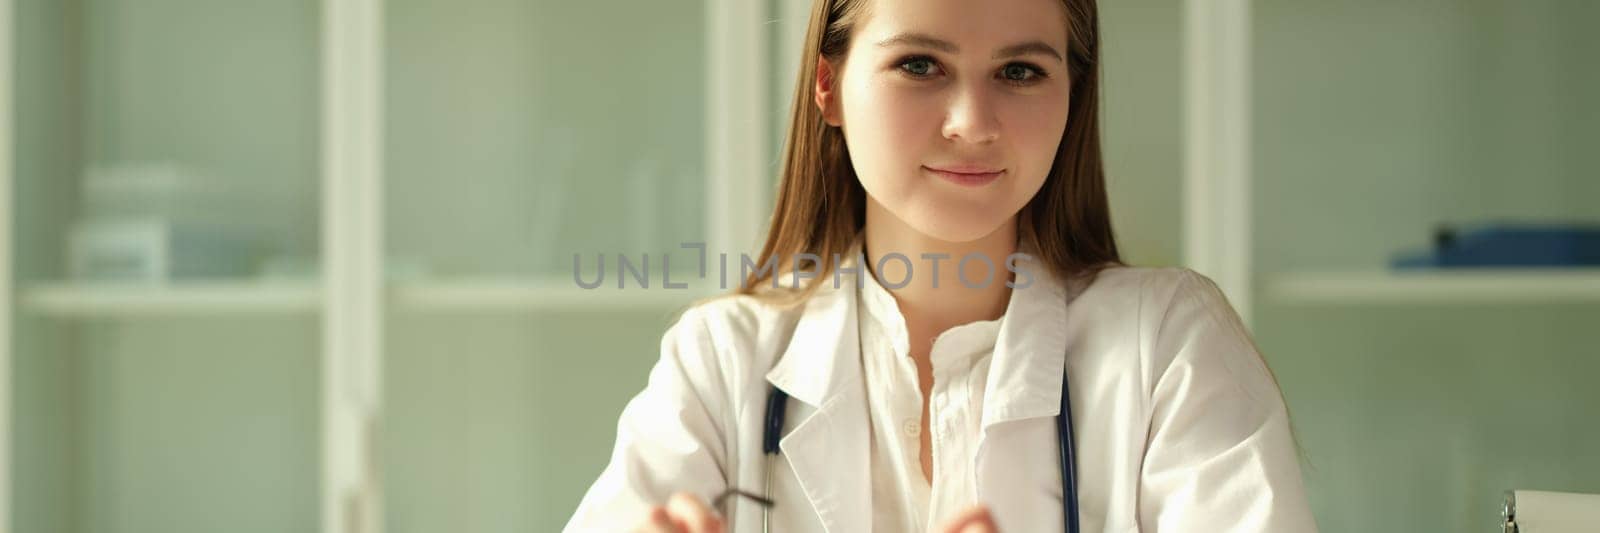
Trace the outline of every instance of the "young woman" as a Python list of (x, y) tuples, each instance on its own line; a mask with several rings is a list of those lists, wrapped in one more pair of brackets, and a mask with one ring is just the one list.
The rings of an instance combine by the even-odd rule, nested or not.
[[(622, 412), (613, 457), (566, 528), (573, 531), (1060, 531), (1073, 520), (1085, 531), (1313, 531), (1286, 409), (1275, 380), (1225, 297), (1209, 279), (1183, 268), (1131, 268), (1121, 263), (1111, 229), (1102, 169), (1098, 115), (1099, 38), (1095, 0), (817, 0), (813, 8), (776, 207), (757, 265), (778, 267), (750, 275), (737, 294), (696, 305), (667, 332), (647, 386)], [(770, 398), (784, 409), (775, 456), (763, 453)], [(1058, 421), (1065, 389), (1071, 433)]]

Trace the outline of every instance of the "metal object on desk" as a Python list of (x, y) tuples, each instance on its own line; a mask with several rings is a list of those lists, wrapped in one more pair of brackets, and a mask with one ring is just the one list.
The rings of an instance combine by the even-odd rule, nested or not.
[(1600, 494), (1588, 494), (1544, 491), (1515, 490), (1506, 492), (1501, 513), (1502, 533), (1591, 533), (1600, 530)]

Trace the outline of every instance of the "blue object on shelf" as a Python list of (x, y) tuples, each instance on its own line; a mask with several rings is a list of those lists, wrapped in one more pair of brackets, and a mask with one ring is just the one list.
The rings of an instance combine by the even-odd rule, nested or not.
[(1464, 226), (1459, 229), (1446, 226), (1435, 230), (1433, 250), (1400, 254), (1391, 263), (1395, 269), (1491, 267), (1600, 267), (1600, 225), (1550, 225), (1489, 223)]

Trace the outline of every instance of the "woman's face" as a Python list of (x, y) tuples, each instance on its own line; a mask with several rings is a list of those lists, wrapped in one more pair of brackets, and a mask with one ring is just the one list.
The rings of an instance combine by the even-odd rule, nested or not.
[[(1041, 187), (1051, 166), (1068, 118), (1070, 86), (1066, 64), (1067, 34), (1064, 9), (1059, 0), (873, 0), (865, 21), (857, 27), (844, 65), (820, 64), (817, 101), (829, 123), (842, 128), (854, 168), (871, 201), (925, 236), (952, 242), (967, 242), (984, 237), (1011, 220)], [(836, 78), (829, 88), (826, 77)]]

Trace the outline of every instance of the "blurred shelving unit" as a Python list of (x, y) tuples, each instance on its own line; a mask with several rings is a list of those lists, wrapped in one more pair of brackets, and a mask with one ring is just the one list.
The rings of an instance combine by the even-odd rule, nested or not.
[(153, 315), (218, 314), (231, 315), (254, 314), (296, 314), (317, 312), (320, 308), (321, 288), (314, 283), (269, 281), (257, 282), (220, 281), (161, 284), (58, 282), (26, 285), (21, 291), (20, 304), (25, 311), (51, 317), (74, 318), (135, 317)]
[[(345, 357), (317, 349), (320, 330), (313, 318), (328, 304), (319, 283), (248, 279), (246, 260), (270, 253), (301, 256), (319, 253), (319, 143), (323, 138), (319, 85), (320, 3), (271, 1), (229, 5), (175, 2), (0, 0), (0, 190), (0, 294), (0, 442), (0, 531), (78, 531), (111, 529), (216, 530), (202, 524), (221, 515), (233, 531), (315, 531), (319, 512), (321, 399), (315, 392), (320, 362)], [(102, 271), (83, 267), (85, 226), (165, 227), (133, 237), (120, 232), (121, 258), (182, 257), (201, 247), (215, 253), (196, 262), (229, 263), (227, 268), (193, 270), (128, 260)], [(132, 270), (173, 281), (160, 285), (76, 280)], [(201, 222), (169, 199), (181, 198), (217, 217)], [(180, 232), (211, 223), (238, 226), (216, 232)], [(216, 278), (198, 282), (175, 273), (200, 271)], [(113, 177), (134, 189), (101, 189)]]
[(1438, 227), (1496, 223), (1588, 223), (1600, 217), (1600, 159), (1591, 148), (1600, 139), (1599, 72), (1586, 52), (1600, 43), (1587, 23), (1600, 15), (1600, 4), (1559, 0), (1430, 2), (1187, 0), (1187, 172), (1185, 245), (1191, 267), (1215, 278), (1240, 310), (1286, 398), (1310, 467), (1303, 474), (1321, 530), (1469, 530), (1488, 521), (1503, 491), (1523, 484), (1593, 490), (1593, 407), (1598, 401), (1592, 378), (1600, 368), (1591, 336), (1600, 310), (1600, 267), (1395, 269), (1390, 262), (1434, 247)]
[[(434, 483), (409, 481), (378, 432), (410, 422), (378, 419), (437, 399), (428, 380), (409, 390), (384, 386), (458, 360), (407, 356), (410, 346), (446, 338), (513, 370), (501, 390), (548, 394), (547, 369), (516, 375), (522, 361), (564, 365), (543, 346), (473, 345), (454, 328), (513, 323), (520, 334), (550, 319), (559, 324), (594, 322), (610, 313), (657, 316), (723, 291), (687, 289), (582, 289), (544, 258), (566, 248), (593, 244), (589, 251), (652, 247), (692, 227), (709, 250), (743, 251), (760, 236), (774, 148), (766, 144), (790, 86), (771, 79), (771, 57), (799, 57), (793, 45), (771, 45), (803, 34), (808, 1), (732, 2), (713, 0), (654, 4), (635, 13), (562, 2), (459, 4), (421, 0), (373, 0), (252, 3), (250, 8), (165, 2), (147, 6), (117, 1), (59, 4), (46, 0), (0, 0), (0, 255), (0, 488), (0, 533), (20, 524), (85, 524), (84, 529), (182, 506), (213, 507), (163, 480), (148, 483), (148, 496), (102, 501), (127, 483), (145, 483), (142, 461), (196, 451), (230, 458), (229, 436), (201, 438), (169, 450), (158, 432), (133, 445), (80, 443), (77, 433), (17, 439), (16, 410), (34, 427), (81, 413), (57, 405), (100, 402), (80, 410), (117, 408), (110, 394), (62, 385), (16, 403), (16, 367), (64, 383), (82, 379), (123, 380), (140, 400), (172, 398), (151, 392), (148, 369), (138, 357), (81, 358), (94, 372), (74, 368), (76, 351), (122, 349), (113, 342), (41, 343), (9, 329), (24, 322), (54, 337), (130, 334), (172, 343), (120, 351), (164, 363), (265, 338), (250, 354), (314, 391), (310, 405), (263, 402), (272, 421), (309, 422), (282, 433), (299, 444), (288, 466), (240, 460), (211, 470), (281, 478), (299, 500), (266, 505), (236, 530), (317, 530), (326, 533), (376, 533), (394, 528), (431, 529), (415, 523), (384, 524), (395, 516), (447, 522), (459, 508), (406, 509), (416, 501), (448, 500)], [(294, 253), (313, 253), (320, 273), (303, 279), (242, 277), (153, 283), (74, 281), (59, 263), (81, 168), (125, 158), (163, 158), (236, 172), (211, 176), (246, 189)], [(617, 33), (647, 27), (656, 56), (641, 55), (626, 38), (577, 54), (547, 50), (596, 33), (586, 23), (602, 20)], [(451, 266), (449, 276), (384, 279), (386, 253), (398, 250)], [(154, 411), (114, 410), (82, 425), (90, 436), (141, 424)], [(233, 393), (210, 373), (174, 377), (223, 409)], [(223, 318), (227, 325), (197, 344), (187, 342), (186, 322), (144, 318)], [(607, 340), (612, 354), (661, 329), (643, 318)], [(508, 404), (492, 415), (527, 422), (567, 408)], [(423, 409), (424, 438), (473, 415), (430, 418), (438, 409)], [(51, 466), (12, 465), (21, 439), (24, 455), (59, 449)], [(519, 510), (550, 495), (523, 485), (506, 499)], [(217, 490), (204, 486), (215, 502), (288, 499)], [(583, 388), (615, 381), (615, 365), (571, 381)], [(93, 445), (111, 447), (118, 455), (75, 471)], [(518, 514), (541, 530), (562, 508)], [(474, 452), (444, 447), (421, 451), (422, 461)], [(641, 68), (594, 68), (595, 62), (627, 56)], [(44, 371), (20, 366), (21, 355), (58, 366)], [(634, 371), (649, 358), (630, 353), (617, 359)], [(47, 98), (20, 118), (12, 107)], [(529, 449), (502, 450), (498, 459), (538, 453)], [(193, 56), (171, 53), (170, 46), (209, 51)], [(177, 422), (171, 428), (192, 433), (209, 429)], [(581, 489), (563, 477), (555, 494)], [(70, 487), (54, 492), (18, 493), (39, 486)], [(668, 60), (685, 57), (701, 64), (687, 69)], [(217, 62), (210, 53), (256, 59)], [(240, 330), (264, 336), (247, 340), (227, 336)], [(406, 336), (411, 325), (436, 337)], [(640, 128), (603, 112), (641, 120)], [(455, 213), (449, 221), (418, 214)], [(175, 55), (194, 64), (163, 64)], [(531, 529), (521, 521), (501, 529)]]
[[(1463, 271), (1424, 272), (1392, 271), (1338, 271), (1293, 273), (1268, 276), (1264, 287), (1267, 297), (1276, 302), (1300, 305), (1376, 305), (1600, 303), (1600, 269), (1478, 269)], [(322, 288), (313, 282), (263, 281), (259, 282), (190, 282), (160, 285), (124, 283), (35, 283), (20, 290), (20, 307), (27, 313), (59, 318), (137, 318), (143, 316), (293, 314), (319, 313)], [(584, 290), (565, 278), (485, 277), (468, 279), (402, 281), (389, 283), (386, 300), (403, 311), (511, 312), (597, 311), (679, 307), (722, 292), (692, 287), (684, 289), (619, 290), (609, 286)]]
[(688, 305), (697, 299), (712, 296), (717, 292), (693, 288), (677, 289), (617, 289), (613, 287), (578, 288), (570, 278), (486, 278), (400, 282), (394, 285), (391, 294), (392, 304), (405, 311), (493, 311), (510, 312), (605, 311), (647, 308), (665, 309)]
[[(320, 312), (323, 293), (320, 285), (308, 282), (192, 282), (164, 284), (58, 282), (32, 284), (21, 289), (20, 306), (28, 313), (58, 318), (135, 318), (146, 316), (203, 315), (307, 314)], [(719, 292), (691, 288), (667, 290), (619, 290), (609, 287), (590, 289), (577, 288), (570, 279), (510, 278), (490, 278), (396, 282), (388, 286), (386, 299), (403, 310), (414, 311), (522, 312), (597, 311), (684, 306)]]
[(1600, 269), (1486, 269), (1443, 271), (1344, 271), (1292, 273), (1268, 277), (1266, 291), (1269, 298), (1277, 302), (1299, 305), (1370, 305), (1495, 304), (1600, 303)]

